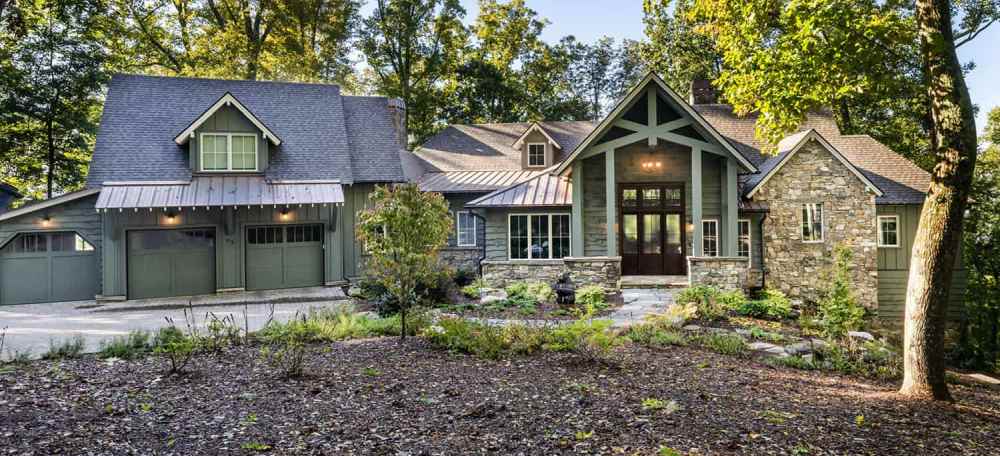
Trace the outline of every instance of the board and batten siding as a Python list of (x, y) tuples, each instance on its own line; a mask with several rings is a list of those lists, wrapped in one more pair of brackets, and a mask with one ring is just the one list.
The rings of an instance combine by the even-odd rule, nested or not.
[[(899, 217), (899, 247), (878, 247), (878, 313), (881, 319), (902, 324), (904, 315), (905, 300), (912, 249), (921, 211), (921, 205), (877, 205), (876, 210), (877, 216), (885, 216), (894, 215)], [(954, 318), (960, 316), (967, 282), (967, 276), (960, 253), (956, 263), (950, 296), (949, 317)]]
[(194, 138), (189, 141), (189, 149), (190, 167), (193, 172), (199, 172), (200, 164), (200, 141), (202, 133), (252, 133), (257, 135), (257, 172), (263, 172), (267, 169), (269, 161), (269, 141), (264, 139), (261, 131), (238, 110), (231, 106), (224, 106), (218, 110), (196, 129)]

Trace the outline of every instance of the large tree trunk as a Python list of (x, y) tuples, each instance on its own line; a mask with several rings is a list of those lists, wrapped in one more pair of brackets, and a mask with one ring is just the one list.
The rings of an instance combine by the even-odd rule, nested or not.
[(46, 120), (47, 157), (47, 171), (46, 175), (47, 193), (47, 199), (51, 199), (53, 196), (54, 180), (56, 161), (56, 154), (54, 140), (54, 122), (51, 115)]
[(977, 147), (972, 105), (956, 53), (951, 19), (950, 0), (917, 0), (917, 18), (922, 56), (928, 84), (932, 122), (931, 147), (937, 161), (933, 174), (932, 183), (923, 208), (913, 248), (906, 300), (904, 346), (904, 378), (900, 394), (911, 398), (946, 400), (951, 398), (945, 381), (944, 336), (950, 287), (955, 263), (960, 244), (964, 214), (973, 176)]

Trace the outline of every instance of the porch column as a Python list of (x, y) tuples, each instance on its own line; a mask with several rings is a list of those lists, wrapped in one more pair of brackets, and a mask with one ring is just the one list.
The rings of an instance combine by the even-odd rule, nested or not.
[(572, 207), (571, 240), (571, 254), (575, 257), (584, 257), (583, 209), (583, 161), (579, 159), (573, 163), (572, 174)]
[(691, 199), (692, 203), (691, 212), (691, 217), (693, 226), (692, 247), (691, 256), (699, 257), (703, 255), (702, 206), (702, 150), (696, 146), (691, 146)]
[(725, 249), (724, 256), (734, 257), (737, 255), (738, 235), (738, 201), (737, 163), (733, 158), (729, 158), (725, 163), (726, 174), (725, 179), (725, 187), (726, 193), (724, 196), (726, 204), (726, 217), (725, 236), (726, 242), (724, 243)]
[(606, 219), (607, 225), (606, 229), (607, 235), (607, 256), (612, 257), (617, 256), (617, 236), (615, 227), (617, 223), (615, 172), (615, 148), (610, 148), (605, 154), (606, 160), (606, 172), (605, 176), (606, 188)]

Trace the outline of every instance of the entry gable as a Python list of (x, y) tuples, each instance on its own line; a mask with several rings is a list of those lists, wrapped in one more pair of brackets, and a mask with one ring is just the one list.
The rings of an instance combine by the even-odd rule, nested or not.
[(230, 93), (227, 92), (200, 116), (174, 138), (174, 142), (179, 145), (185, 144), (194, 137), (196, 130), (214, 116), (218, 111), (224, 107), (230, 106), (234, 108), (238, 111), (262, 133), (264, 139), (269, 141), (276, 146), (281, 146), (281, 139), (275, 134), (257, 117), (252, 112)]
[(607, 150), (646, 140), (652, 145), (661, 140), (692, 146), (722, 156), (732, 156), (747, 172), (757, 172), (757, 167), (741, 153), (658, 76), (651, 71), (629, 91), (615, 106), (612, 110), (569, 155), (554, 172), (561, 174), (569, 169), (573, 161), (602, 153)]
[(789, 162), (791, 158), (809, 142), (814, 141), (819, 144), (832, 155), (854, 175), (865, 184), (867, 188), (878, 196), (883, 196), (882, 190), (876, 185), (849, 160), (834, 147), (818, 132), (814, 129), (810, 129), (786, 137), (777, 144), (777, 154), (762, 165), (762, 174), (753, 177), (748, 183), (749, 187), (746, 198), (751, 198), (775, 175)]

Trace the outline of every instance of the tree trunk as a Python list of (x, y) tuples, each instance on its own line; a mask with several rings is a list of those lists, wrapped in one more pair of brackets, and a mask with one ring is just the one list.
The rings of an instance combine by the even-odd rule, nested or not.
[(405, 306), (400, 308), (401, 331), (401, 341), (405, 341), (406, 335), (406, 310)]
[(51, 114), (46, 120), (46, 133), (48, 153), (47, 154), (47, 162), (48, 164), (46, 176), (47, 188), (47, 199), (51, 199), (53, 194), (56, 154), (54, 142), (54, 131), (53, 120)]
[(932, 125), (930, 145), (937, 161), (932, 177), (932, 182), (924, 204), (913, 248), (906, 300), (904, 343), (904, 379), (899, 394), (916, 399), (951, 400), (945, 380), (944, 337), (950, 288), (956, 258), (960, 244), (963, 220), (975, 165), (977, 144), (972, 106), (955, 49), (949, 0), (917, 0), (917, 21), (924, 70), (927, 77)]

